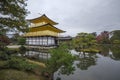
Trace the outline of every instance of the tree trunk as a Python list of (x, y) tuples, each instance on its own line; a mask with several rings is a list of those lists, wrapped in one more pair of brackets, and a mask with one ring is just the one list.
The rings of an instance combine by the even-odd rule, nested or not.
[(51, 73), (49, 79), (50, 80), (54, 80), (54, 73)]

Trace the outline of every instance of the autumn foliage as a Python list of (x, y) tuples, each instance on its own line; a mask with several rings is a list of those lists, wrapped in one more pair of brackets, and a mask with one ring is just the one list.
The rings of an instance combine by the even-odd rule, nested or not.
[(0, 46), (1, 44), (5, 44), (8, 45), (10, 42), (9, 38), (7, 36), (1, 35), (0, 36), (0, 44), (1, 42)]

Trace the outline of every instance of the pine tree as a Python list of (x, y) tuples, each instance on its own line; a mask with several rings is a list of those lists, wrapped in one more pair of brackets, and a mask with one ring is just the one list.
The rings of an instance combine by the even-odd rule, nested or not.
[(26, 16), (28, 12), (25, 8), (27, 5), (25, 2), (27, 1), (25, 0), (0, 0), (0, 31), (13, 30), (20, 31), (24, 32), (25, 31), (27, 27), (27, 23), (25, 19)]

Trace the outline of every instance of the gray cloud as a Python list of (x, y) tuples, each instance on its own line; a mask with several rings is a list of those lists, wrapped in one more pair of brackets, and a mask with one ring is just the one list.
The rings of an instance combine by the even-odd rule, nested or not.
[(99, 32), (105, 30), (112, 31), (110, 30), (120, 29), (120, 8), (119, 10), (120, 4), (120, 0), (28, 0), (28, 4), (27, 9), (32, 13), (30, 14), (29, 14), (27, 18), (32, 18), (40, 16), (38, 13), (45, 14), (49, 17), (55, 21), (59, 23), (59, 25), (55, 27), (57, 27), (66, 31), (66, 35), (72, 35), (72, 36), (76, 34), (76, 33), (83, 32)]

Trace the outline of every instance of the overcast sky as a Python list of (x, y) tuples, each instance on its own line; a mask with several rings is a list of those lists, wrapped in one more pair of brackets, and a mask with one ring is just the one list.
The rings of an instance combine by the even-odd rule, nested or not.
[(77, 33), (82, 32), (100, 32), (105, 30), (109, 31), (113, 30), (120, 29), (120, 0), (28, 0), (27, 3), (28, 6), (27, 7), (28, 11), (32, 12), (27, 16), (27, 19), (30, 19), (35, 18), (41, 16), (40, 14), (45, 14), (54, 21), (59, 23), (56, 27), (66, 31), (65, 35), (75, 36)]

